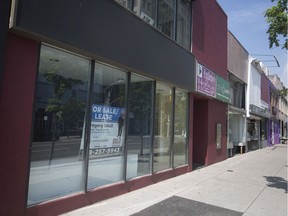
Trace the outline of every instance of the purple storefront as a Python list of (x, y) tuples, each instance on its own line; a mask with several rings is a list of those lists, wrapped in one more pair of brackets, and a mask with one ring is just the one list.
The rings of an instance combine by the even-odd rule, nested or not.
[(269, 93), (270, 99), (270, 115), (268, 133), (268, 144), (269, 146), (280, 143), (280, 131), (278, 115), (278, 99), (277, 90), (276, 88), (270, 80), (269, 81), (269, 89), (270, 95)]
[(269, 133), (268, 140), (269, 146), (276, 144), (279, 144), (280, 143), (279, 128), (279, 121), (276, 119), (270, 119), (269, 124)]

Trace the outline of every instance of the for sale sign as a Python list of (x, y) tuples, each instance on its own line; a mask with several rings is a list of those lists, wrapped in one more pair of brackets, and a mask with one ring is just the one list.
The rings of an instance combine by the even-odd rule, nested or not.
[[(93, 157), (104, 157), (109, 156), (120, 155), (122, 151), (122, 148), (124, 140), (124, 123), (125, 109), (123, 108), (92, 104), (92, 108), (91, 119), (90, 142), (89, 155)], [(80, 155), (83, 151), (84, 146), (82, 141), (81, 146)]]

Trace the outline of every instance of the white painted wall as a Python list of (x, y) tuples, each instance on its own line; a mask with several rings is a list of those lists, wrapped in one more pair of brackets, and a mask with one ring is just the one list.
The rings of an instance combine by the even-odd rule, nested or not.
[(249, 100), (250, 98), (249, 104), (252, 104), (258, 107), (261, 107), (261, 75), (257, 70), (253, 64), (251, 64), (250, 76), (249, 91)]

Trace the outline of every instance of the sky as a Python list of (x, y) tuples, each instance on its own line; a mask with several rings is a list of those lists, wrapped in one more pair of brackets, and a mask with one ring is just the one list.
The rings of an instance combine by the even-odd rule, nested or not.
[[(277, 4), (276, 2), (271, 3), (271, 0), (217, 0), (220, 5), (226, 14), (228, 18), (228, 28), (230, 32), (234, 35), (244, 48), (247, 50), (251, 57), (256, 58), (262, 61), (268, 68), (271, 74), (277, 74), (277, 75), (285, 86), (288, 87), (288, 78), (287, 55), (287, 51), (279, 47), (274, 47), (270, 49), (269, 46), (268, 34), (266, 32), (269, 27), (265, 20), (264, 15), (265, 10)], [(270, 55), (274, 55), (277, 59), (281, 67), (271, 67), (277, 65), (276, 61), (270, 62), (270, 60), (274, 60), (273, 56), (266, 56), (254, 55), (252, 54)]]

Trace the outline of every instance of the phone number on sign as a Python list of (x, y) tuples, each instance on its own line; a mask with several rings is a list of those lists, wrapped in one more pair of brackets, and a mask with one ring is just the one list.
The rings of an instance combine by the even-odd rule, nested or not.
[(90, 157), (92, 155), (98, 155), (113, 154), (120, 153), (120, 147), (112, 147), (110, 148), (103, 148), (91, 149), (90, 148), (89, 153)]

